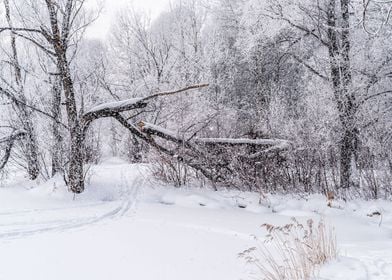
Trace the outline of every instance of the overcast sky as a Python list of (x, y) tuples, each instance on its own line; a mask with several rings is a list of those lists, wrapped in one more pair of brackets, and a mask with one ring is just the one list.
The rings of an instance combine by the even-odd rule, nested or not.
[(104, 2), (104, 7), (99, 19), (88, 29), (87, 36), (91, 38), (99, 38), (104, 39), (110, 27), (111, 23), (115, 16), (120, 10), (128, 5), (133, 5), (136, 9), (144, 10), (151, 14), (152, 18), (156, 17), (161, 11), (168, 7), (169, 0), (100, 0)]

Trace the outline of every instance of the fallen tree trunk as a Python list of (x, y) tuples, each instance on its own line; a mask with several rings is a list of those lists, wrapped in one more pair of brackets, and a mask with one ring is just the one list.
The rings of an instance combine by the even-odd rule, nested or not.
[[(193, 137), (188, 140), (167, 129), (151, 124), (144, 122), (138, 122), (139, 132), (149, 139), (153, 139), (153, 136), (160, 138), (167, 142), (175, 145), (175, 149), (166, 154), (176, 158), (186, 163), (192, 162), (188, 165), (200, 171), (204, 174), (209, 174), (206, 177), (214, 183), (229, 183), (237, 178), (238, 180), (243, 175), (238, 174), (238, 168), (237, 164), (248, 165), (247, 171), (256, 167), (260, 160), (264, 157), (278, 154), (284, 151), (290, 150), (292, 143), (289, 141), (281, 139), (257, 139), (235, 138), (199, 138)], [(250, 152), (249, 146), (252, 151), (256, 150), (256, 152)]]
[(200, 144), (209, 145), (214, 146), (212, 145), (231, 146), (237, 146), (241, 145), (257, 147), (255, 146), (276, 146), (284, 144), (289, 145), (289, 141), (280, 139), (257, 139), (237, 138), (196, 138), (196, 142)]

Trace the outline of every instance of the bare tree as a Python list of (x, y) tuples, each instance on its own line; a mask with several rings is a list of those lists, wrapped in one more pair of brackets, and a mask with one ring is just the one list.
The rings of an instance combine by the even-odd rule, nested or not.
[(3, 3), (4, 3), (6, 20), (8, 24), (10, 33), (10, 43), (11, 47), (10, 64), (12, 65), (13, 73), (12, 73), (14, 86), (9, 85), (7, 89), (0, 86), (0, 93), (4, 95), (11, 100), (19, 120), (18, 121), (25, 132), (26, 136), (23, 141), (25, 148), (25, 154), (27, 162), (27, 169), (30, 179), (34, 180), (38, 177), (40, 170), (38, 155), (38, 149), (35, 130), (33, 120), (32, 109), (26, 106), (28, 102), (25, 95), (25, 91), (22, 70), (18, 56), (16, 34), (10, 13), (10, 9), (9, 0), (4, 0)]
[(297, 8), (302, 14), (306, 20), (302, 22), (297, 21), (286, 14), (286, 9), (279, 1), (275, 1), (271, 7), (270, 14), (275, 19), (282, 20), (286, 24), (296, 30), (300, 35), (299, 39), (294, 40), (290, 46), (292, 47), (299, 42), (303, 38), (311, 38), (317, 41), (324, 48), (328, 51), (329, 61), (330, 76), (326, 77), (315, 67), (306, 63), (306, 61), (297, 57), (297, 61), (301, 63), (314, 74), (327, 80), (331, 85), (333, 90), (335, 103), (339, 113), (339, 120), (341, 128), (340, 153), (340, 186), (345, 189), (349, 188), (352, 183), (352, 169), (357, 151), (358, 136), (357, 111), (357, 100), (352, 83), (351, 46), (351, 33), (350, 0), (330, 0), (322, 2), (318, 2), (313, 5), (309, 6), (298, 4)]

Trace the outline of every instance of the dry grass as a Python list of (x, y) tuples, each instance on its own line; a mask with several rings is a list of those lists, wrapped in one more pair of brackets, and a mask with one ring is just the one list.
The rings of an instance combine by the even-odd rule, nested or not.
[(263, 280), (307, 280), (313, 277), (322, 264), (336, 258), (337, 254), (336, 239), (333, 228), (326, 226), (322, 219), (317, 225), (312, 219), (307, 221), (306, 225), (301, 224), (297, 220), (293, 218), (291, 223), (284, 226), (276, 226), (268, 224), (262, 225), (268, 231), (267, 240), (259, 247), (250, 248), (239, 255), (243, 257), (257, 268), (257, 273), (260, 273)]

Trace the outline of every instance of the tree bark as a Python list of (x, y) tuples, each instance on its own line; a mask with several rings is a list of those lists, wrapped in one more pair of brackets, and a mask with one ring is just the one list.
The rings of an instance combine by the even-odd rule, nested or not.
[(61, 92), (62, 94), (61, 86), (61, 82), (59, 78), (55, 77), (52, 81), (52, 114), (53, 118), (52, 125), (52, 129), (53, 141), (54, 141), (52, 149), (52, 176), (54, 176), (58, 173), (63, 171), (63, 137), (60, 126), (61, 120)]

